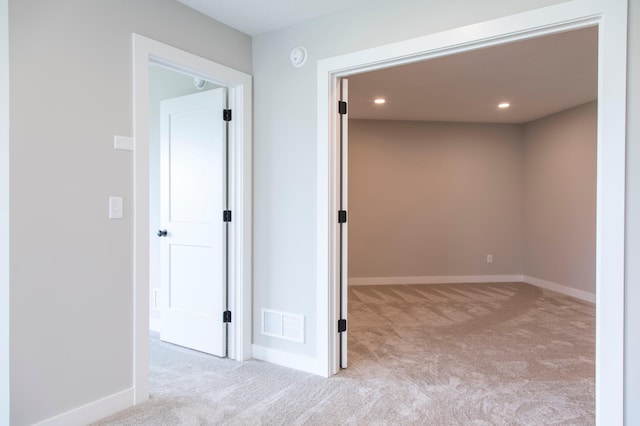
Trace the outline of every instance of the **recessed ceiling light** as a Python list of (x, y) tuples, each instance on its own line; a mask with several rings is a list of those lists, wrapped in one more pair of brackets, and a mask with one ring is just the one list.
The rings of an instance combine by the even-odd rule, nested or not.
[(510, 103), (506, 102), (501, 102), (503, 103), (498, 104), (498, 108), (503, 109), (509, 108), (510, 107)]
[(374, 100), (374, 103), (377, 104), (383, 104), (387, 101), (383, 98), (378, 98)]

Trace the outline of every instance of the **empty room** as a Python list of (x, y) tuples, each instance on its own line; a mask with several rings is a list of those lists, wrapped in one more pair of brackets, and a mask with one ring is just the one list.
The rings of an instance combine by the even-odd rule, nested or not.
[[(349, 368), (362, 375), (398, 374), (409, 378), (446, 407), (457, 393), (473, 395), (456, 406), (466, 408), (482, 401), (488, 411), (502, 410), (516, 412), (525, 424), (545, 412), (547, 421), (594, 422), (596, 134), (597, 110), (597, 28), (588, 28), (349, 77), (348, 239), (349, 309)], [(452, 417), (461, 423), (472, 420), (465, 413)]]

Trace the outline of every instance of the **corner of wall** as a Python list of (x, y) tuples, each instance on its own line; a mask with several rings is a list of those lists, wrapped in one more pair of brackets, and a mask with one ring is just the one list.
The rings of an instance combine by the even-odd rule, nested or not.
[(0, 236), (0, 296), (0, 424), (10, 424), (10, 352), (9, 348), (10, 338), (10, 301), (9, 248), (9, 102), (9, 85), (8, 0), (0, 0), (0, 115)]

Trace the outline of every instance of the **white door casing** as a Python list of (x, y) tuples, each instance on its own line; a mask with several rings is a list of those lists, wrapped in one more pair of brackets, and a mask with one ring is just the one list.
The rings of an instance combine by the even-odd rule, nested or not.
[(209, 81), (228, 90), (228, 106), (234, 113), (228, 128), (229, 150), (229, 207), (233, 214), (233, 220), (229, 225), (228, 248), (229, 276), (229, 307), (232, 312), (232, 321), (229, 325), (228, 358), (245, 361), (251, 358), (251, 330), (252, 222), (251, 208), (252, 180), (251, 168), (252, 162), (252, 76), (140, 35), (133, 33), (133, 131), (135, 142), (134, 154), (133, 251), (133, 336), (132, 365), (134, 396), (133, 405), (148, 400), (149, 390), (149, 242), (151, 231), (149, 213), (150, 176), (149, 171), (149, 64), (153, 63)]
[(335, 212), (339, 203), (339, 134), (336, 114), (340, 78), (364, 72), (553, 33), (590, 26), (599, 26), (598, 100), (598, 126), (596, 260), (596, 423), (601, 424), (623, 424), (624, 354), (624, 277), (625, 161), (627, 6), (626, 0), (573, 0), (497, 19), (325, 59), (318, 62), (317, 88), (318, 98), (318, 167), (317, 278), (318, 358), (317, 373), (328, 376), (338, 372), (340, 365), (339, 337), (335, 320), (339, 306), (338, 258), (340, 254), (338, 227), (334, 224)]
[(161, 340), (222, 357), (226, 355), (226, 325), (222, 320), (226, 305), (226, 224), (222, 219), (226, 195), (226, 127), (222, 118), (226, 102), (225, 87), (161, 101), (161, 147), (160, 151), (161, 169), (161, 229), (158, 236), (161, 240)]

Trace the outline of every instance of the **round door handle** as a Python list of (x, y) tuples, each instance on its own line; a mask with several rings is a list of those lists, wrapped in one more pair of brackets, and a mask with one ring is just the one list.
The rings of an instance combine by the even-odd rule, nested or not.
[(167, 235), (167, 230), (165, 229), (163, 230), (158, 230), (157, 235), (159, 237), (166, 237)]

